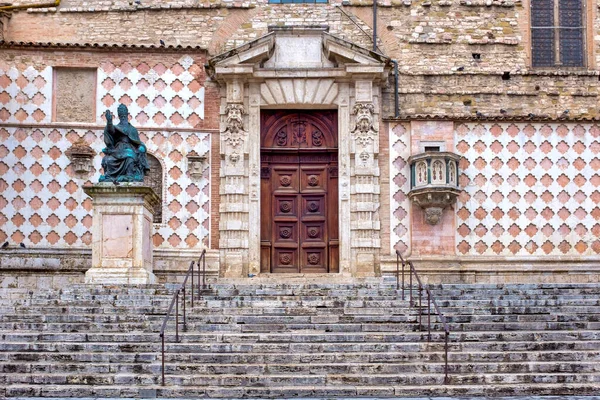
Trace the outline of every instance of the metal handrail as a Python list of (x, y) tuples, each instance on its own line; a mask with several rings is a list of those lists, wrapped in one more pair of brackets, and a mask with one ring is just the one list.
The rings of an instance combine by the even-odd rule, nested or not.
[[(165, 386), (165, 332), (170, 316), (175, 306), (175, 328), (176, 332), (175, 337), (175, 342), (179, 342), (179, 309), (180, 293), (182, 293), (183, 323), (183, 331), (187, 331), (186, 293), (186, 285), (189, 277), (191, 276), (191, 294), (190, 298), (191, 306), (194, 307), (194, 266), (195, 262), (191, 261), (182, 284), (175, 292), (163, 321), (160, 332), (161, 344), (161, 366), (162, 386)], [(201, 293), (206, 287), (206, 249), (203, 250), (198, 260), (198, 283), (197, 287), (198, 299), (200, 299)], [(199, 268), (202, 262), (202, 270)]]
[[(418, 282), (419, 308), (419, 329), (422, 329), (422, 293), (424, 288), (427, 295), (427, 310), (428, 343), (431, 342), (431, 305), (432, 303), (437, 315), (442, 323), (445, 334), (444, 359), (445, 362), (444, 371), (445, 376), (444, 383), (449, 385), (448, 368), (448, 346), (450, 330), (446, 320), (430, 290), (428, 285), (423, 285), (419, 276), (412, 262), (404, 260), (400, 252), (396, 250), (397, 259), (396, 266), (396, 290), (400, 290), (400, 274), (402, 282), (401, 288), (403, 301), (405, 298), (405, 265), (409, 265), (409, 308), (415, 307), (413, 296), (413, 274)], [(400, 264), (402, 265), (401, 274), (400, 273)]]

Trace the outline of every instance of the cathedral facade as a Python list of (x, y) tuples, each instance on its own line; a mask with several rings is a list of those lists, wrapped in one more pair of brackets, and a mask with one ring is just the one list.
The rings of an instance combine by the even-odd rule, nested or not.
[(590, 0), (475, 0), (289, 1), (284, 0), (212, 1), (45, 1), (23, 0), (0, 8), (0, 244), (0, 286), (57, 287), (81, 281), (91, 262), (93, 204), (82, 188), (99, 182), (106, 111), (125, 104), (147, 150), (150, 172), (145, 179), (162, 201), (154, 209), (153, 234), (154, 272), (161, 281), (173, 280), (206, 248), (210, 273), (224, 277), (311, 275), (320, 280), (378, 276), (396, 271), (397, 253), (412, 260), (429, 282), (598, 282), (600, 267), (600, 164), (598, 4)]

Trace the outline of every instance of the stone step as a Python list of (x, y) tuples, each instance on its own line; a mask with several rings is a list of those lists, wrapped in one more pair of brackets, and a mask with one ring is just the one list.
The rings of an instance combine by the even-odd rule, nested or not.
[[(275, 374), (261, 375), (249, 374), (241, 375), (233, 374), (211, 375), (186, 373), (182, 375), (166, 375), (166, 385), (187, 386), (252, 387), (267, 387), (309, 385), (329, 385), (333, 386), (342, 385), (371, 386), (404, 385), (442, 385), (444, 381), (444, 375), (440, 373), (380, 374), (372, 375), (350, 374), (303, 375), (299, 374), (281, 375)], [(115, 374), (68, 373), (58, 374), (37, 373), (33, 374), (17, 374), (0, 374), (0, 384), (6, 385), (19, 384), (48, 385), (75, 384), (98, 385), (151, 385), (160, 383), (158, 374), (121, 373)], [(600, 374), (590, 373), (554, 372), (550, 374), (535, 372), (531, 373), (516, 373), (454, 374), (450, 375), (450, 385), (481, 385), (499, 383), (526, 384), (577, 383), (600, 383)]]
[(104, 331), (119, 332), (144, 331), (155, 331), (159, 324), (157, 321), (154, 327), (145, 322), (139, 322), (135, 323), (131, 322), (105, 323), (101, 324), (92, 322), (86, 323), (52, 323), (40, 322), (36, 323), (20, 322), (0, 322), (0, 332), (22, 330), (30, 331), (49, 332), (100, 332)]
[[(381, 353), (363, 352), (341, 353), (301, 353), (297, 352), (292, 354), (272, 353), (166, 353), (166, 363), (199, 364), (276, 364), (284, 361), (291, 364), (348, 363), (383, 363), (428, 362), (439, 363), (444, 361), (444, 351), (421, 351), (419, 352), (393, 352)], [(0, 353), (0, 362), (14, 365), (20, 363), (34, 367), (31, 363), (52, 363), (56, 365), (63, 363), (95, 363), (128, 364), (135, 363), (142, 364), (155, 362), (161, 359), (160, 352), (136, 353), (104, 352), (41, 352), (6, 352)], [(451, 347), (449, 354), (449, 364), (490, 362), (501, 363), (528, 362), (595, 362), (600, 361), (600, 350), (579, 351), (575, 350), (552, 351), (527, 351), (463, 352)]]
[(545, 298), (537, 299), (517, 299), (513, 300), (491, 299), (485, 299), (469, 301), (470, 300), (446, 300), (442, 299), (436, 303), (441, 307), (484, 307), (488, 308), (511, 307), (545, 307), (549, 308), (563, 306), (600, 306), (600, 298), (595, 296), (578, 299), (549, 299)]
[[(345, 352), (326, 351), (318, 353), (303, 353), (312, 349), (304, 347), (296, 350), (297, 354), (287, 354), (281, 347), (265, 346), (255, 347), (253, 351), (245, 351), (241, 348), (232, 348), (220, 352), (215, 356), (214, 352), (219, 351), (218, 347), (200, 349), (191, 355), (174, 353), (171, 346), (167, 346), (167, 360), (177, 360), (183, 362), (218, 362), (214, 360), (232, 363), (250, 363), (283, 362), (289, 363), (308, 362), (367, 362), (405, 362), (409, 361), (432, 362), (440, 362), (443, 358), (443, 345), (420, 350), (395, 347), (389, 351), (365, 353), (370, 350), (355, 346)], [(61, 346), (35, 351), (20, 350), (18, 346), (11, 346), (0, 356), (0, 360), (14, 362), (42, 362), (46, 360), (68, 361), (74, 358), (83, 362), (103, 360), (115, 360), (115, 362), (146, 362), (154, 360), (158, 357), (160, 348), (147, 348), (145, 353), (126, 351), (119, 353), (119, 348), (111, 348), (102, 354), (98, 347), (89, 346), (81, 350), (76, 346)], [(598, 360), (598, 352), (597, 348), (571, 350), (546, 348), (512, 350), (504, 355), (498, 348), (484, 350), (474, 354), (450, 345), (450, 360), (455, 363), (468, 362), (556, 361), (567, 362), (580, 362), (586, 360)], [(71, 352), (80, 350), (84, 354), (80, 357)], [(55, 349), (59, 349), (62, 355), (56, 354)], [(270, 351), (267, 355), (262, 353)]]
[(526, 292), (532, 290), (538, 290), (542, 289), (549, 290), (582, 289), (599, 290), (599, 287), (597, 283), (532, 283), (528, 284), (516, 283), (477, 283), (473, 284), (455, 283), (444, 283), (442, 284), (434, 284), (430, 285), (431, 288), (437, 290), (462, 290), (466, 291), (479, 292), (483, 290), (491, 290), (495, 289), (502, 290), (517, 290), (522, 292)]
[[(180, 354), (166, 353), (166, 362), (195, 363), (193, 364), (218, 363), (263, 364), (271, 364), (280, 363), (283, 359), (288, 363), (308, 363), (312, 364), (325, 363), (388, 363), (411, 362), (423, 363), (428, 362), (441, 363), (444, 359), (444, 351), (423, 351), (419, 352), (401, 352), (367, 353), (356, 352), (350, 353), (297, 353), (284, 355), (275, 353), (208, 353)], [(455, 349), (448, 354), (449, 364), (488, 362), (504, 363), (517, 362), (552, 362), (563, 361), (576, 363), (583, 362), (595, 362), (600, 360), (600, 351), (523, 351), (505, 352), (501, 351), (491, 352), (459, 352)]]
[(134, 300), (105, 301), (99, 300), (56, 300), (46, 299), (24, 300), (16, 300), (9, 303), (3, 301), (3, 306), (26, 308), (30, 307), (44, 309), (58, 309), (73, 306), (82, 308), (105, 309), (117, 309), (121, 311), (126, 311), (133, 308), (139, 308), (141, 312), (146, 309), (159, 308), (166, 308), (171, 304), (172, 296), (166, 298), (143, 302)]
[[(376, 321), (366, 317), (352, 317), (338, 318), (338, 323), (326, 323), (333, 318), (305, 317), (293, 317), (283, 318), (271, 316), (239, 316), (231, 317), (229, 321), (215, 322), (205, 317), (205, 321), (190, 319), (187, 324), (187, 330), (202, 332), (230, 332), (259, 333), (316, 330), (327, 332), (409, 332), (425, 329), (427, 317), (422, 318), (422, 326), (417, 325), (418, 318), (398, 316), (394, 318), (387, 317)], [(81, 318), (86, 322), (78, 322), (78, 318), (66, 317), (59, 322), (0, 322), (0, 331), (23, 330), (28, 330), (52, 332), (100, 332), (104, 330), (117, 332), (136, 331), (156, 331), (162, 322), (160, 318), (144, 321), (132, 322), (89, 317)], [(449, 318), (447, 322), (452, 333), (480, 331), (491, 332), (497, 331), (544, 330), (560, 331), (581, 330), (593, 330), (600, 329), (600, 324), (595, 317), (593, 322), (572, 317), (570, 321), (543, 321), (487, 322), (476, 321), (456, 323)], [(443, 326), (433, 317), (431, 329), (435, 331), (443, 331)]]
[(600, 313), (576, 315), (578, 314), (570, 314), (566, 315), (562, 314), (554, 314), (554, 310), (552, 314), (527, 314), (495, 315), (449, 315), (445, 314), (446, 321), (450, 323), (461, 324), (467, 324), (507, 322), (515, 323), (524, 322), (596, 322), (600, 321)]
[[(448, 325), (451, 332), (470, 331), (503, 331), (526, 330), (592, 330), (600, 328), (600, 324), (595, 322), (547, 322), (541, 321), (535, 322), (523, 321), (521, 322), (500, 322), (496, 323), (492, 322), (476, 322), (463, 324), (449, 323)], [(443, 325), (435, 323), (432, 327), (433, 330), (443, 330)]]
[[(209, 333), (193, 332), (189, 330), (180, 332), (182, 342), (189, 343), (286, 343), (368, 342), (383, 343), (395, 342), (408, 343), (420, 343), (427, 340), (427, 332), (317, 332), (273, 333)], [(153, 332), (42, 332), (19, 331), (0, 334), (0, 338), (4, 342), (32, 343), (53, 342), (109, 342), (122, 343), (133, 342), (137, 343), (157, 341), (159, 336), (157, 330)], [(477, 332), (453, 333), (449, 336), (450, 343), (493, 342), (505, 343), (510, 342), (533, 342), (538, 343), (563, 341), (575, 343), (600, 340), (600, 330), (571, 332), (551, 331)], [(431, 331), (431, 339), (434, 343), (444, 341), (444, 334), (439, 331)], [(174, 334), (174, 327), (170, 325), (166, 333), (169, 341)]]
[[(165, 363), (165, 372), (170, 375), (284, 375), (358, 375), (427, 374), (444, 374), (444, 366), (442, 362), (417, 363), (413, 362), (395, 363), (324, 363), (306, 364), (273, 362), (268, 364), (216, 363)], [(158, 375), (161, 371), (161, 363), (71, 363), (65, 362), (58, 364), (50, 362), (42, 363), (0, 363), (0, 372), (6, 374), (8, 382), (15, 383), (15, 379), (12, 374), (32, 374), (49, 376), (80, 373), (97, 375), (116, 374), (139, 374)], [(562, 363), (533, 361), (528, 363), (516, 362), (471, 362), (467, 364), (451, 363), (448, 370), (452, 375), (463, 374), (512, 374), (535, 373), (551, 374), (558, 373), (581, 373), (590, 374), (600, 372), (600, 363), (575, 361)], [(17, 383), (26, 383), (30, 381), (18, 381)]]
[[(535, 393), (539, 396), (548, 395), (574, 395), (589, 396), (600, 392), (600, 385), (591, 383), (563, 383), (557, 384), (545, 383), (516, 386), (511, 383), (505, 384), (497, 383), (493, 385), (458, 385), (439, 387), (407, 386), (358, 386), (354, 385), (344, 386), (298, 386), (264, 387), (201, 387), (195, 386), (180, 387), (176, 386), (162, 387), (157, 385), (145, 386), (129, 386), (121, 387), (97, 385), (93, 386), (85, 385), (12, 385), (6, 389), (0, 388), (0, 396), (11, 397), (39, 397), (64, 398), (72, 397), (85, 398), (131, 398), (150, 397), (179, 398), (196, 398), (200, 397), (237, 399), (246, 398), (272, 399), (293, 398), (308, 398), (313, 400), (331, 397), (344, 398), (412, 397), (424, 397), (451, 396), (464, 397), (466, 392), (471, 396), (517, 396)], [(534, 400), (540, 400), (537, 396)]]
[(27, 322), (51, 323), (55, 324), (60, 323), (66, 324), (75, 323), (96, 323), (100, 324), (121, 323), (127, 323), (140, 322), (140, 318), (145, 321), (162, 320), (166, 314), (158, 315), (137, 315), (121, 313), (107, 314), (93, 313), (81, 314), (69, 313), (67, 314), (5, 314), (0, 316), (0, 322), (10, 322), (14, 321)]
[[(284, 354), (289, 353), (327, 353), (366, 352), (380, 353), (395, 352), (444, 351), (444, 342), (390, 343), (364, 342), (302, 343), (293, 342), (283, 343), (274, 342), (242, 343), (190, 343), (184, 342), (176, 343), (170, 342), (174, 337), (167, 337), (166, 351), (172, 353), (184, 353), (188, 352), (197, 353), (254, 353), (275, 352)], [(82, 342), (32, 342), (7, 342), (2, 344), (3, 352), (22, 352), (27, 359), (25, 354), (34, 355), (39, 352), (106, 352), (147, 353), (160, 351), (160, 343), (147, 343)], [(597, 351), (600, 347), (600, 341), (569, 341), (543, 342), (449, 342), (449, 351), (460, 352), (536, 351)]]
[(559, 306), (550, 308), (546, 307), (487, 307), (483, 308), (477, 307), (459, 307), (449, 306), (443, 307), (443, 311), (444, 315), (499, 315), (546, 314), (550, 312), (557, 314), (598, 314), (600, 309), (598, 306), (574, 305), (572, 306)]

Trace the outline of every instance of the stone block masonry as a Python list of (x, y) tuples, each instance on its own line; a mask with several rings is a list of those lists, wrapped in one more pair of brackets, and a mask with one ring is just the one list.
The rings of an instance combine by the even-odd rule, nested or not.
[[(400, 79), (400, 109), (403, 117), (417, 114), (469, 116), (479, 113), (498, 116), (502, 108), (509, 115), (522, 115), (523, 111), (555, 118), (568, 108), (572, 116), (597, 117), (599, 111), (593, 105), (598, 95), (598, 75), (595, 68), (599, 54), (595, 54), (598, 40), (592, 33), (600, 22), (593, 7), (585, 14), (588, 21), (586, 66), (576, 70), (532, 69), (529, 48), (530, 27), (527, 6), (519, 1), (468, 2), (453, 0), (449, 1), (401, 1), (381, 2), (378, 15), (378, 45), (381, 52), (399, 61)], [(60, 8), (14, 12), (6, 29), (5, 40), (43, 42), (49, 37), (56, 42), (156, 44), (162, 39), (169, 45), (200, 45), (214, 55), (241, 45), (268, 33), (268, 26), (299, 25), (327, 25), (330, 33), (368, 48), (372, 47), (372, 14), (370, 2), (353, 1), (348, 5), (339, 0), (333, 0), (327, 4), (268, 4), (266, 0), (199, 2), (195, 1), (161, 2), (154, 0), (144, 1), (140, 7), (127, 1), (111, 1), (93, 2), (72, 0), (63, 2)], [(393, 116), (392, 99), (393, 92), (388, 88), (383, 94), (384, 117)]]

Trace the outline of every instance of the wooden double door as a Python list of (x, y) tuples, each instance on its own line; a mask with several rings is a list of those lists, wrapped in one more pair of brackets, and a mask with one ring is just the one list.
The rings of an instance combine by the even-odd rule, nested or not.
[(339, 272), (337, 135), (337, 113), (333, 111), (308, 112), (304, 111), (264, 111), (261, 115), (262, 128), (261, 147), (261, 271), (277, 273)]

